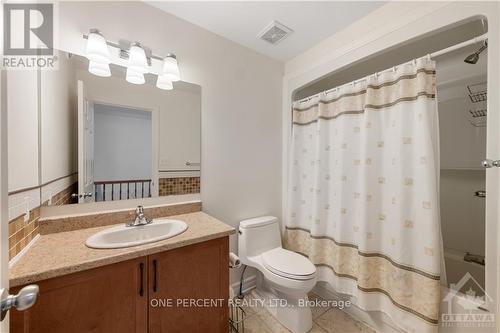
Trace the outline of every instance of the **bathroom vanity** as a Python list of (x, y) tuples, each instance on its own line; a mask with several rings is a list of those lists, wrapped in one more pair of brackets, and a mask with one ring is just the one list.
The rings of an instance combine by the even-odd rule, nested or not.
[(189, 226), (185, 232), (170, 239), (138, 246), (118, 249), (92, 249), (85, 246), (85, 241), (89, 236), (109, 227), (88, 228), (43, 235), (11, 269), (11, 293), (15, 293), (26, 284), (35, 283), (40, 287), (39, 299), (33, 307), (23, 312), (10, 311), (11, 332), (49, 332), (53, 333), (82, 332), (228, 332), (228, 313), (227, 304), (229, 285), (228, 259), (229, 251), (229, 235), (234, 233), (234, 229), (202, 212), (195, 212), (171, 217), (185, 222)]

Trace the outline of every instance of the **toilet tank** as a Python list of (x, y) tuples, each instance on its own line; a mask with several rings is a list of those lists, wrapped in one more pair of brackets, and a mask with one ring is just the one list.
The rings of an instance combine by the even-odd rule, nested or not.
[(273, 216), (263, 216), (241, 221), (239, 225), (238, 238), (238, 255), (243, 263), (247, 265), (247, 257), (259, 255), (264, 252), (277, 247), (281, 247), (281, 237), (278, 219)]

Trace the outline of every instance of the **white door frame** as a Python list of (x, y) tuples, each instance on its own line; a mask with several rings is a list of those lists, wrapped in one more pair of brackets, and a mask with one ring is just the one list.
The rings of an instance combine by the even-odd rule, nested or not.
[[(94, 113), (92, 102), (87, 99), (85, 84), (82, 80), (77, 80), (78, 96), (78, 125), (78, 141), (77, 145), (78, 161), (78, 203), (89, 203), (95, 201), (94, 194), (94, 153), (93, 142), (89, 144), (88, 126), (92, 126), (92, 141), (93, 139)], [(89, 167), (88, 160), (89, 150), (92, 155), (92, 159)], [(90, 191), (91, 195), (89, 196), (85, 195)], [(89, 177), (91, 174), (91, 179), (88, 183)], [(91, 119), (89, 122), (89, 115)]]
[(158, 197), (159, 193), (159, 137), (159, 107), (147, 107), (132, 105), (126, 105), (99, 100), (90, 100), (95, 104), (117, 107), (142, 111), (151, 112), (152, 130), (152, 159), (151, 168), (152, 166), (151, 175), (152, 182), (151, 187), (151, 197)]
[[(8, 264), (9, 260), (8, 235), (8, 158), (7, 112), (7, 74), (5, 70), (0, 70), (0, 155), (0, 288), (9, 288), (9, 268)], [(0, 324), (0, 332), (9, 332), (9, 317), (8, 314)]]

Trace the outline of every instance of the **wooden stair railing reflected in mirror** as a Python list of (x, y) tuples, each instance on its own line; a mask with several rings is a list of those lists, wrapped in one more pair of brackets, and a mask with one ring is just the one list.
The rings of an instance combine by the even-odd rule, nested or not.
[(151, 197), (151, 187), (152, 179), (132, 179), (130, 180), (113, 180), (95, 181), (94, 183), (95, 201), (110, 201), (126, 199), (147, 198)]

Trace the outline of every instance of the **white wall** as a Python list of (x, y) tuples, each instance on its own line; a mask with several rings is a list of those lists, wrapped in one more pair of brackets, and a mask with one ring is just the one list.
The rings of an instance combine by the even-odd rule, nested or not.
[(39, 185), (38, 162), (38, 94), (37, 71), (7, 71), (7, 101), (8, 123), (8, 186), (9, 192), (20, 189)]
[[(164, 108), (161, 108), (159, 117), (160, 121), (159, 142), (159, 169), (162, 171), (185, 170), (200, 170), (200, 165), (187, 166), (185, 162), (196, 163), (201, 163), (201, 91), (186, 91), (178, 89), (176, 91), (172, 91)], [(168, 176), (168, 172), (163, 174)]]
[(475, 127), (469, 122), (471, 118), (468, 111), (476, 106), (471, 103), (465, 91), (466, 87), (462, 86), (464, 92), (461, 97), (438, 103), (439, 117), (441, 169), (482, 169), (480, 162), (486, 158), (486, 127)]
[(142, 179), (151, 179), (152, 161), (152, 120), (151, 113), (147, 111), (135, 110), (98, 104), (94, 104), (94, 181)]
[(441, 170), (440, 202), (441, 210), (441, 226), (445, 251), (449, 251), (463, 255), (467, 252), (484, 255), (485, 251), (485, 198), (474, 197), (474, 192), (485, 189), (485, 170)]
[(77, 115), (76, 88), (75, 71), (72, 58), (68, 58), (66, 55), (60, 54), (58, 58), (58, 69), (54, 71), (41, 71), (40, 78), (41, 145), (41, 184), (46, 183), (58, 178), (67, 176), (77, 171), (76, 150), (77, 126), (76, 128)]
[[(201, 193), (203, 210), (229, 224), (236, 226), (241, 219), (266, 214), (281, 216), (281, 95), (283, 64), (264, 56), (141, 2), (64, 2), (59, 5), (60, 22), (60, 44), (63, 49), (82, 55), (85, 43), (81, 36), (91, 28), (99, 28), (109, 40), (116, 41), (123, 39), (140, 41), (145, 45), (152, 48), (154, 53), (161, 55), (173, 52), (177, 55), (183, 80), (200, 85), (202, 89), (201, 113), (202, 157)], [(237, 249), (233, 236), (232, 250)], [(239, 277), (235, 273), (233, 282)]]

